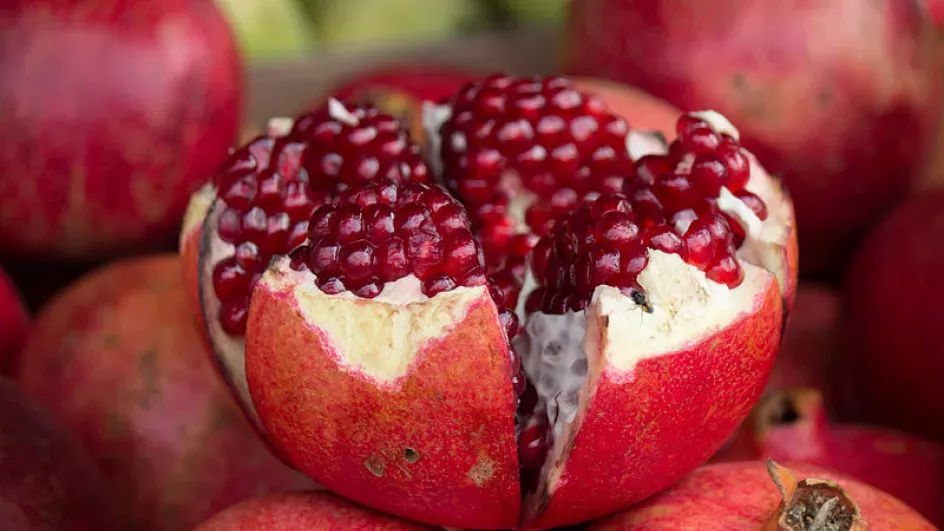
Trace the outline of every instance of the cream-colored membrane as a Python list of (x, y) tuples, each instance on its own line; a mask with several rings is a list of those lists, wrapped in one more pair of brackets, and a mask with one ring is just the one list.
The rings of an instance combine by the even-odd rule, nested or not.
[(391, 382), (406, 374), (416, 358), (417, 353), (428, 341), (442, 337), (462, 321), (477, 302), (492, 304), (486, 287), (461, 287), (429, 298), (422, 294), (420, 280), (411, 275), (385, 285), (380, 295), (373, 299), (362, 299), (348, 292), (330, 296), (314, 288), (316, 277), (308, 271), (297, 272), (291, 269), (287, 258), (281, 258), (265, 273), (260, 282), (267, 289), (279, 292), (290, 291), (298, 312), (309, 323), (326, 336), (343, 366), (365, 374), (379, 381)]

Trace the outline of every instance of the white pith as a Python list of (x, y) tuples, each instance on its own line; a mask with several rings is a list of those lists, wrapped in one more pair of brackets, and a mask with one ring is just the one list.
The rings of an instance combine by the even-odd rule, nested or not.
[(335, 120), (344, 124), (354, 127), (359, 124), (358, 118), (352, 114), (344, 104), (335, 98), (329, 98), (328, 103), (328, 111), (330, 116)]
[[(363, 299), (347, 291), (332, 296), (315, 288), (316, 276), (309, 271), (293, 271), (286, 256), (274, 261), (260, 280), (258, 288), (278, 292), (290, 292), (292, 304), (304, 321), (317, 328), (332, 348), (340, 367), (368, 376), (375, 382), (391, 384), (407, 373), (416, 359), (418, 353), (429, 341), (443, 337), (464, 319), (475, 304), (483, 301), (492, 304), (487, 287), (460, 287), (428, 297), (421, 292), (421, 280), (412, 275), (385, 284), (381, 294), (372, 299)], [(496, 330), (500, 327), (496, 318)]]
[[(516, 348), (553, 424), (554, 444), (542, 469), (536, 495), (553, 491), (562, 472), (563, 454), (577, 430), (598, 378), (606, 371), (608, 379), (632, 381), (636, 364), (646, 359), (672, 354), (723, 329), (755, 309), (759, 297), (776, 278), (783, 294), (787, 280), (783, 268), (784, 246), (792, 217), (791, 206), (778, 186), (750, 153), (744, 150), (751, 163), (751, 177), (745, 188), (762, 199), (768, 208), (768, 217), (763, 221), (741, 200), (724, 187), (718, 199), (718, 207), (741, 224), (747, 235), (737, 254), (745, 279), (734, 290), (706, 278), (705, 274), (676, 255), (650, 249), (648, 266), (637, 277), (653, 311), (648, 314), (630, 298), (613, 287), (601, 286), (595, 289), (590, 305), (585, 311), (554, 315), (537, 312), (528, 317), (524, 332), (516, 341)], [(439, 128), (452, 115), (448, 106), (427, 105), (424, 109), (424, 122), (434, 164), (441, 169)], [(668, 147), (658, 134), (631, 131), (626, 140), (627, 151), (635, 161), (645, 155), (666, 153)], [(713, 111), (692, 113), (709, 123), (715, 131), (739, 140), (739, 132), (725, 116)], [(518, 315), (524, 317), (524, 302), (536, 285), (529, 269), (519, 300)], [(682, 213), (675, 216), (676, 228), (683, 234), (695, 216)]]
[(274, 137), (282, 137), (288, 135), (291, 131), (294, 125), (294, 119), (289, 117), (275, 117), (268, 120), (266, 128), (267, 136)]

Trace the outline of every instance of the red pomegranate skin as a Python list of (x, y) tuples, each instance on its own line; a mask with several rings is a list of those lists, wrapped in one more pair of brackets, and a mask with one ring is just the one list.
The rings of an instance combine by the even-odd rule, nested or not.
[(242, 502), (228, 508), (202, 524), (195, 531), (393, 531), (420, 531), (437, 529), (402, 520), (363, 508), (333, 494), (321, 492), (293, 492), (267, 495)]
[(941, 333), (944, 311), (940, 303), (944, 296), (944, 285), (939, 281), (944, 261), (944, 189), (905, 202), (866, 238), (853, 260), (843, 286), (842, 349), (840, 362), (849, 372), (851, 383), (849, 393), (853, 399), (852, 410), (847, 412), (851, 418), (897, 428), (944, 442), (944, 355), (944, 337)]
[(16, 0), (6, 3), (0, 23), (0, 99), (0, 141), (6, 146), (0, 152), (0, 254), (90, 259), (144, 248), (171, 247), (190, 192), (211, 175), (236, 138), (242, 99), (242, 65), (229, 28), (211, 0), (113, 0), (105, 3), (76, 0)]
[[(777, 506), (781, 498), (762, 461), (740, 462), (708, 465), (697, 470), (673, 487), (632, 508), (600, 521), (590, 527), (590, 531), (675, 531), (681, 529), (697, 529), (701, 531), (760, 531)], [(886, 531), (935, 531), (934, 526), (896, 498), (844, 475), (813, 466), (788, 464), (798, 479), (811, 478), (830, 480), (838, 483), (859, 506), (863, 518), (871, 529)]]
[(825, 284), (801, 283), (797, 288), (795, 302), (784, 330), (781, 346), (767, 385), (768, 390), (786, 389), (796, 387), (805, 387), (826, 390), (829, 386), (830, 365), (838, 344), (839, 299), (837, 290)]
[[(826, 415), (822, 396), (815, 391), (807, 389), (791, 389), (760, 403), (751, 418), (736, 436), (736, 442), (715, 456), (714, 461), (734, 461), (771, 458), (781, 462), (800, 462), (833, 470), (850, 476), (899, 498), (938, 526), (944, 526), (944, 463), (944, 446), (906, 433), (872, 426), (830, 422)], [(784, 419), (782, 410), (776, 411), (777, 402), (790, 405), (791, 418)], [(765, 418), (765, 413), (774, 415), (782, 418)]]
[(29, 316), (16, 287), (4, 271), (0, 268), (0, 375), (10, 375), (14, 370), (21, 346), (27, 334), (29, 325)]
[(572, 3), (565, 69), (573, 74), (602, 76), (634, 85), (686, 110), (715, 109), (738, 124), (744, 144), (772, 174), (782, 175), (795, 201), (802, 244), (803, 272), (835, 274), (851, 254), (858, 237), (907, 192), (909, 183), (922, 169), (939, 120), (942, 88), (936, 72), (936, 37), (926, 14), (916, 2), (859, 0), (790, 2), (737, 0), (719, 4), (697, 0), (579, 0)]
[(175, 255), (156, 255), (113, 263), (85, 277), (54, 299), (37, 317), (36, 325), (26, 345), (18, 378), (25, 390), (40, 401), (79, 435), (111, 482), (119, 506), (125, 508), (130, 525), (143, 530), (175, 530), (191, 528), (224, 507), (262, 493), (308, 487), (312, 484), (280, 463), (257, 438), (206, 359), (205, 348), (187, 309), (179, 261)]
[[(450, 332), (424, 346), (416, 355), (415, 368), (393, 385), (380, 386), (360, 376), (336, 369), (334, 348), (316, 327), (300, 327), (294, 306), (279, 301), (292, 296), (290, 291), (265, 290), (261, 285), (254, 293), (248, 330), (267, 330), (266, 334), (247, 335), (246, 364), (249, 386), (254, 404), (274, 444), (300, 470), (316, 477), (341, 495), (377, 509), (409, 518), (453, 522), (474, 522), (479, 529), (507, 529), (516, 522), (521, 509), (513, 423), (516, 398), (509, 382), (508, 357), (502, 333), (493, 323), (497, 318), (494, 307), (479, 300)], [(481, 426), (477, 440), (464, 442), (455, 450), (455, 441), (468, 433), (468, 426)], [(305, 434), (308, 426), (333, 426), (315, 438), (317, 445)], [(368, 433), (369, 437), (350, 437), (351, 433)], [(478, 356), (464, 356), (464, 352), (478, 352)], [(295, 352), (299, 355), (285, 356), (280, 353)], [(464, 450), (470, 444), (475, 451)]]
[[(775, 345), (759, 343), (744, 351), (724, 346), (750, 344), (749, 337), (770, 338), (767, 328), (780, 326), (782, 320), (780, 291), (773, 284), (761, 303), (762, 308), (693, 348), (670, 355), (644, 360), (636, 367), (632, 384), (621, 383), (615, 376), (601, 378), (575, 440), (560, 482), (545, 513), (527, 528), (538, 529), (587, 521), (598, 514), (616, 511), (658, 492), (673, 478), (677, 480), (706, 461), (720, 446), (705, 441), (723, 441), (747, 415), (760, 396), (774, 360)], [(619, 478), (617, 489), (623, 495), (611, 498), (613, 507), (600, 507), (598, 491), (603, 488), (612, 488), (613, 478)], [(630, 413), (617, 415), (617, 427), (608, 412), (620, 412), (628, 409)], [(581, 438), (584, 433), (597, 434), (592, 440)], [(708, 365), (704, 360), (709, 356), (716, 360)], [(681, 431), (675, 426), (689, 426)]]
[(44, 409), (28, 397), (10, 380), (0, 377), (0, 527), (5, 531), (106, 531), (122, 529), (106, 482), (90, 457), (73, 434), (60, 424)]

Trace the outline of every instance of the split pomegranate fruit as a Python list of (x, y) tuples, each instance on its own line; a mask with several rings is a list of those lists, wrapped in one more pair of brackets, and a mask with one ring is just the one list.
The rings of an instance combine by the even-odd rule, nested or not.
[(706, 531), (862, 531), (869, 529), (888, 531), (933, 531), (937, 528), (896, 498), (842, 474), (808, 465), (790, 465), (790, 469), (769, 460), (766, 465), (759, 461), (719, 464), (702, 467), (671, 488), (640, 504), (590, 526), (590, 531), (674, 531), (680, 529), (696, 529)]
[(779, 186), (739, 144), (737, 129), (713, 111), (681, 115), (671, 144), (661, 135), (633, 130), (600, 99), (561, 77), (523, 78), (495, 75), (466, 85), (448, 101), (426, 107), (429, 166), (398, 121), (375, 110), (335, 100), (236, 151), (205, 190), (193, 198), (182, 241), (186, 272), (219, 365), (250, 418), (287, 461), (340, 495), (383, 511), (425, 523), (477, 529), (545, 528), (587, 521), (656, 493), (705, 461), (745, 417), (765, 386), (795, 285), (796, 245), (790, 202)]
[(720, 452), (713, 460), (727, 461), (770, 458), (780, 461), (800, 462), (823, 467), (842, 473), (875, 487), (902, 500), (937, 526), (944, 526), (944, 458), (944, 446), (904, 433), (877, 427), (829, 422), (820, 393), (811, 389), (798, 388), (774, 393), (760, 401), (728, 450)]

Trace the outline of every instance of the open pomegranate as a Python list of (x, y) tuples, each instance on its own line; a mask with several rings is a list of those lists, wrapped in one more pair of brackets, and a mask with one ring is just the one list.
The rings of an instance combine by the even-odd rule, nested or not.
[(762, 400), (738, 434), (736, 442), (725, 452), (719, 452), (715, 460), (740, 460), (770, 458), (780, 461), (802, 462), (835, 470), (880, 489), (904, 501), (937, 526), (944, 525), (944, 453), (944, 446), (901, 432), (869, 426), (830, 422), (825, 413), (822, 396), (815, 390), (799, 388), (774, 393)]
[(247, 413), (287, 461), (339, 494), (374, 508), (425, 523), (479, 529), (544, 528), (588, 521), (657, 492), (706, 460), (747, 414), (766, 382), (795, 283), (796, 247), (791, 205), (779, 186), (738, 143), (738, 131), (716, 112), (682, 115), (671, 145), (661, 135), (633, 131), (599, 99), (560, 77), (519, 79), (496, 75), (468, 85), (445, 104), (427, 107), (424, 119), (434, 163), (446, 188), (431, 183), (432, 173), (396, 121), (371, 109), (334, 101), (234, 153), (212, 186), (194, 199), (181, 247), (216, 357)]
[(887, 531), (932, 531), (937, 528), (902, 502), (886, 493), (841, 474), (809, 465), (790, 465), (789, 469), (769, 460), (766, 466), (760, 461), (718, 464), (700, 468), (678, 484), (641, 504), (590, 526), (590, 531), (673, 531), (681, 529), (696, 529), (702, 531), (863, 531), (867, 529)]

